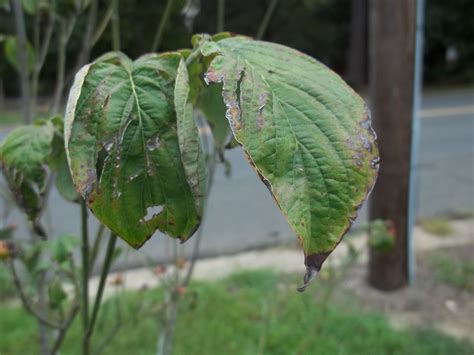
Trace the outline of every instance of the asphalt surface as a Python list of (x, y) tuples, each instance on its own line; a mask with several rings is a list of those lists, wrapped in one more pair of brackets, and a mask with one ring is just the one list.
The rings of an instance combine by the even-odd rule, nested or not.
[[(474, 213), (474, 89), (425, 93), (422, 102), (420, 144), (418, 171), (417, 214), (418, 219), (442, 214), (454, 215)], [(201, 244), (201, 256), (207, 256), (231, 253), (273, 245), (279, 243), (296, 243), (296, 239), (268, 192), (250, 167), (239, 148), (228, 152), (227, 157), (232, 163), (232, 174), (230, 178), (225, 176), (223, 166), (218, 167), (208, 206), (208, 215), (203, 226), (203, 238)], [(53, 191), (50, 197), (50, 208), (44, 216), (44, 222), (52, 235), (71, 233), (79, 235), (80, 228), (78, 207), (61, 199), (57, 192)], [(142, 266), (160, 261), (165, 261), (170, 254), (171, 239), (157, 233), (139, 252), (124, 246), (125, 252), (118, 263), (118, 267)], [(19, 225), (18, 236), (28, 236), (25, 219), (18, 211), (13, 211), (10, 221)], [(361, 227), (367, 220), (367, 206), (363, 207), (354, 228)], [(194, 241), (192, 239), (180, 247), (183, 253), (187, 254), (192, 250)], [(91, 235), (95, 232), (98, 223), (91, 218)], [(5, 136), (5, 132), (0, 132), (0, 141)]]

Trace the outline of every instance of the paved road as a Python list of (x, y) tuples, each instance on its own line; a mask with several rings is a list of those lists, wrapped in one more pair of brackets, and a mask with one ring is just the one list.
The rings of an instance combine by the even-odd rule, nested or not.
[[(421, 113), (421, 135), (418, 202), (417, 214), (419, 218), (441, 214), (474, 213), (474, 90), (425, 93)], [(232, 163), (232, 178), (226, 178), (222, 166), (218, 170), (210, 198), (208, 217), (204, 225), (204, 237), (201, 247), (201, 256), (235, 252), (282, 242), (295, 242), (294, 236), (266, 189), (253, 172), (238, 149), (229, 152), (228, 157)], [(51, 197), (51, 210), (45, 215), (45, 222), (57, 233), (79, 233), (78, 207), (65, 202), (54, 192)], [(120, 264), (137, 266), (146, 263), (147, 255), (156, 260), (162, 260), (169, 254), (170, 242), (168, 238), (156, 235), (139, 252), (127, 248)], [(366, 207), (360, 213), (356, 226), (365, 223), (367, 218)], [(13, 213), (12, 219), (21, 223), (21, 216), (17, 213)], [(186, 252), (192, 249), (192, 239), (184, 247)], [(23, 226), (19, 232), (26, 235), (26, 231)], [(96, 226), (92, 222), (91, 230)]]

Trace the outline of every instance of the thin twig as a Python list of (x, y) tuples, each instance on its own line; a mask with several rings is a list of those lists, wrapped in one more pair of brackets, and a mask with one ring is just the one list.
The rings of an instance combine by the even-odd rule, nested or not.
[(174, 0), (167, 0), (167, 2), (156, 32), (151, 49), (151, 52), (154, 52), (158, 50), (161, 44), (162, 37), (166, 26), (170, 16), (173, 3)]
[(89, 246), (88, 223), (88, 213), (86, 203), (85, 201), (81, 201), (81, 223), (82, 245), (81, 249), (82, 253), (82, 310), (83, 330), (85, 334), (88, 330), (89, 324), (89, 288), (88, 286), (90, 273), (89, 270)]
[(24, 291), (23, 285), (22, 285), (14, 264), (14, 260), (10, 260), (8, 263), (12, 276), (15, 287), (19, 295), (23, 305), (26, 310), (41, 322), (50, 327), (56, 329), (60, 329), (61, 325), (57, 323), (52, 322), (43, 314), (38, 311), (34, 307), (30, 302)]
[(66, 57), (66, 51), (69, 40), (75, 26), (76, 20), (74, 16), (68, 23), (65, 19), (60, 21), (60, 32), (58, 42), (58, 52), (57, 71), (57, 75), (55, 91), (53, 98), (52, 111), (54, 113), (58, 113), (65, 84)]
[(266, 11), (263, 19), (261, 23), (257, 32), (256, 36), (255, 36), (257, 40), (261, 40), (263, 37), (266, 31), (270, 21), (272, 15), (276, 7), (278, 0), (271, 0), (271, 1)]
[(38, 91), (39, 80), (40, 74), (42, 69), (50, 46), (50, 43), (54, 27), (54, 14), (50, 12), (48, 15), (48, 20), (45, 31), (44, 36), (42, 43), (40, 43), (38, 38), (38, 43), (35, 47), (39, 47), (34, 51), (37, 53), (36, 57), (36, 61), (34, 69), (32, 76), (32, 112), (35, 114), (36, 110)]
[(62, 324), (60, 330), (59, 328), (59, 333), (56, 339), (52, 349), (51, 354), (54, 355), (58, 352), (64, 340), (66, 334), (74, 319), (78, 312), (80, 307), (77, 301), (76, 300), (74, 304), (70, 309), (69, 313)]
[[(195, 242), (193, 251), (190, 262), (190, 265), (187, 271), (187, 273), (182, 284), (185, 288), (189, 283), (193, 273), (195, 265), (197, 261), (199, 253), (200, 243), (202, 239), (203, 230), (203, 226), (205, 219), (206, 214), (204, 213), (199, 229), (195, 237)], [(213, 182), (216, 164), (217, 162), (217, 151), (215, 151), (210, 158), (209, 177), (208, 187), (204, 203), (204, 211), (207, 204), (207, 202), (211, 189)]]
[(93, 308), (92, 315), (87, 332), (86, 333), (83, 340), (85, 347), (85, 354), (89, 354), (90, 338), (93, 332), (95, 324), (101, 304), (103, 293), (105, 286), (106, 281), (110, 268), (112, 261), (116, 243), (117, 237), (114, 233), (111, 233), (105, 257), (104, 263), (100, 277), (99, 284)]
[(222, 32), (224, 31), (225, 23), (225, 0), (218, 0), (217, 3), (217, 26), (216, 24), (217, 33)]
[(111, 24), (112, 30), (112, 47), (114, 51), (120, 51), (121, 46), (120, 39), (120, 25), (119, 8), (118, 6), (119, 4), (118, 0), (112, 0), (113, 8), (113, 12)]
[(22, 109), (23, 123), (27, 124), (32, 122), (31, 101), (31, 90), (28, 75), (27, 38), (24, 17), (21, 0), (10, 0), (13, 11), (15, 25), (18, 41), (18, 69), (20, 78), (20, 82), (22, 102)]
[(98, 42), (110, 21), (112, 17), (114, 6), (112, 1), (102, 19), (98, 25), (91, 39), (90, 46), (92, 49), (97, 42)]
[(100, 224), (97, 230), (92, 249), (90, 254), (90, 258), (89, 275), (90, 276), (93, 272), (98, 254), (99, 252), (101, 243), (103, 238), (102, 237), (105, 230), (105, 226), (102, 224)]
[(73, 76), (77, 72), (79, 68), (83, 66), (89, 58), (91, 47), (92, 49), (91, 42), (92, 37), (95, 27), (97, 18), (98, 6), (98, 0), (91, 0), (89, 6), (89, 10), (86, 27), (84, 34), (82, 45), (77, 58), (76, 64), (73, 68)]

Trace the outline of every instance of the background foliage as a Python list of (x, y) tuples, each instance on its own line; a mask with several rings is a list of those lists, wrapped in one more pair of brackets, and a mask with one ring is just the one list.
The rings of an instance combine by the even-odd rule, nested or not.
[[(278, 2), (265, 36), (266, 40), (286, 45), (300, 50), (316, 58), (341, 74), (345, 74), (350, 30), (350, 0), (287, 0)], [(448, 2), (440, 0), (426, 0), (425, 79), (426, 84), (462, 84), (474, 82), (474, 69), (471, 64), (474, 60), (474, 43), (471, 38), (474, 31), (474, 21), (470, 18), (474, 12), (474, 2), (470, 0), (455, 0)], [(120, 19), (122, 28), (121, 41), (122, 50), (133, 59), (149, 50), (158, 24), (165, 7), (166, 1), (140, 0), (138, 7), (134, 0), (122, 0), (120, 4)], [(200, 0), (201, 8), (193, 23), (192, 28), (188, 28), (184, 23), (182, 10), (187, 0), (174, 0), (172, 13), (165, 31), (160, 51), (187, 47), (192, 33), (202, 32), (211, 33), (216, 32), (216, 0)], [(227, 1), (225, 12), (226, 20), (225, 29), (234, 32), (254, 36), (270, 1), (266, 0), (241, 0), (239, 1)], [(6, 95), (17, 95), (19, 89), (15, 71), (7, 64), (3, 48), (0, 52), (0, 77), (4, 80)], [(52, 82), (47, 78), (55, 76), (56, 46), (52, 46), (46, 62), (39, 91), (47, 94), (51, 88)], [(80, 39), (85, 27), (85, 16), (79, 19), (67, 49), (68, 59), (74, 60), (81, 45)], [(15, 33), (11, 14), (0, 8), (0, 34), (7, 35)], [(111, 41), (111, 31), (106, 31), (93, 50), (91, 59), (109, 50)], [(449, 48), (455, 48), (458, 59), (454, 62), (446, 62), (446, 53)], [(99, 18), (107, 9), (107, 1), (99, 1)], [(26, 23), (30, 26), (34, 21), (26, 13)]]

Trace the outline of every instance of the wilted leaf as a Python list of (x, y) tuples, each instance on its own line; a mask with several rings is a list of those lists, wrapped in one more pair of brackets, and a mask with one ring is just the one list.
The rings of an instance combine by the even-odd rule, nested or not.
[(193, 193), (195, 186), (187, 182), (200, 174), (189, 171), (190, 163), (183, 164), (178, 136), (174, 97), (176, 75), (181, 58), (179, 53), (144, 56), (133, 62), (121, 53), (111, 53), (86, 66), (77, 74), (68, 102), (65, 130), (66, 149), (74, 183), (77, 189), (88, 202), (89, 206), (99, 220), (131, 245), (138, 248), (158, 229), (164, 233), (185, 240), (193, 233), (200, 223), (200, 216)]
[(251, 164), (270, 191), (303, 245), (308, 273), (305, 278), (306, 284), (319, 270), (323, 262), (340, 241), (353, 222), (361, 205), (374, 185), (379, 161), (375, 135), (372, 129), (368, 111), (362, 99), (336, 74), (315, 60), (297, 51), (280, 45), (237, 37), (202, 45), (202, 54), (215, 56), (205, 75), (206, 83), (221, 83), (223, 87), (222, 95), (227, 108), (226, 114), (236, 139), (242, 146)]
[(0, 158), (1, 168), (9, 187), (19, 207), (23, 209), (31, 220), (36, 220), (43, 207), (48, 175), (48, 160), (52, 150), (51, 145), (54, 135), (54, 127), (50, 121), (41, 121), (36, 124), (17, 128), (7, 136), (0, 146)]
[[(15, 70), (19, 71), (20, 67), (18, 60), (18, 46), (19, 46), (17, 38), (13, 36), (7, 36), (4, 42), (4, 52), (5, 56), (10, 64), (15, 68)], [(34, 69), (35, 61), (35, 52), (33, 46), (27, 41), (27, 55), (28, 71), (30, 72)]]

